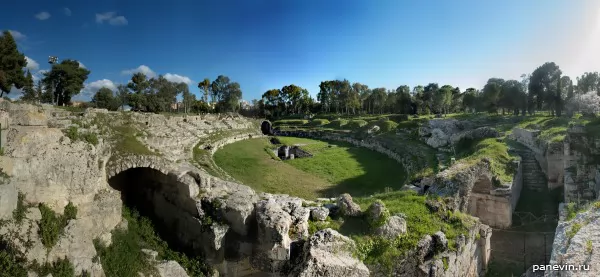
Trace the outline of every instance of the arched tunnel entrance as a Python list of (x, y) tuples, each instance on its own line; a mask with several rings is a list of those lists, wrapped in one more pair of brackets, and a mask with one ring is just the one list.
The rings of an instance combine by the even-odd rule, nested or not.
[(124, 206), (137, 211), (140, 216), (150, 219), (158, 236), (167, 243), (170, 249), (184, 254), (189, 257), (204, 260), (202, 253), (197, 247), (193, 237), (199, 238), (200, 224), (194, 200), (190, 198), (187, 186), (177, 180), (177, 176), (165, 174), (158, 170), (146, 167), (127, 169), (110, 178), (108, 182), (111, 187), (121, 192), (121, 197)]
[(263, 135), (273, 135), (273, 131), (271, 122), (267, 120), (266, 120), (261, 123), (261, 131)]

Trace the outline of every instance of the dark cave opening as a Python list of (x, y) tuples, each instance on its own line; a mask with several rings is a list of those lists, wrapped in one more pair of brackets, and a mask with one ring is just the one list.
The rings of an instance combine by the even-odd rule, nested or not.
[(133, 168), (124, 171), (116, 175), (108, 180), (109, 185), (113, 188), (121, 192), (121, 198), (123, 205), (131, 209), (137, 210), (141, 216), (149, 218), (154, 226), (157, 235), (168, 244), (169, 248), (178, 252), (181, 252), (189, 256), (198, 256), (198, 253), (188, 244), (181, 241), (181, 231), (179, 230), (182, 220), (179, 216), (187, 214), (178, 204), (183, 206), (186, 202), (178, 197), (182, 188), (182, 184), (178, 184), (175, 176), (166, 175), (158, 170), (150, 168)]

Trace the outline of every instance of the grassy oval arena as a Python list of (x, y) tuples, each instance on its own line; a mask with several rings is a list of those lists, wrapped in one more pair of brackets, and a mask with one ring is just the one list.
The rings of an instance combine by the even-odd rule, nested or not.
[(325, 141), (304, 138), (284, 137), (278, 137), (282, 145), (297, 145), (312, 154), (313, 157), (281, 161), (271, 152), (278, 147), (265, 138), (251, 139), (227, 145), (215, 153), (214, 158), (217, 165), (237, 180), (259, 191), (271, 193), (282, 193), (309, 199), (314, 199), (318, 197), (334, 197), (342, 193), (349, 193), (354, 196), (364, 196), (389, 190), (398, 190), (406, 182), (406, 173), (401, 164), (383, 154), (343, 142)]

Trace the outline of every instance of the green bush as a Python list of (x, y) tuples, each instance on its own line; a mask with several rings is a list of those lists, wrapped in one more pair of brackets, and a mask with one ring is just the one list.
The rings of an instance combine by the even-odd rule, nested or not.
[(89, 143), (93, 145), (97, 145), (98, 143), (98, 138), (96, 134), (94, 133), (88, 132), (84, 134), (83, 135), (83, 140), (84, 140)]
[(61, 221), (60, 217), (55, 214), (56, 213), (44, 204), (42, 202), (39, 206), (42, 218), (39, 224), (39, 231), (40, 235), (43, 245), (49, 248), (53, 247), (56, 244), (61, 233)]
[(107, 277), (137, 277), (139, 272), (149, 275), (155, 273), (155, 269), (151, 262), (141, 249), (151, 249), (157, 251), (158, 255), (157, 259), (164, 260), (175, 260), (186, 270), (189, 276), (205, 276), (211, 269), (198, 257), (191, 257), (187, 256), (183, 253), (172, 250), (167, 243), (158, 236), (150, 219), (141, 215), (135, 210), (127, 207), (123, 207), (123, 218), (128, 221), (128, 230), (114, 230), (112, 234), (112, 244), (108, 247), (96, 240), (94, 242), (95, 247)]
[(50, 274), (54, 277), (75, 277), (75, 270), (73, 265), (66, 257), (62, 259), (59, 258), (56, 262), (51, 263), (47, 263), (42, 266), (35, 264), (32, 267), (33, 270), (38, 273), (39, 276), (46, 276)]
[(380, 131), (383, 132), (389, 132), (396, 129), (398, 127), (398, 123), (388, 120), (380, 123), (379, 122)]
[(17, 223), (21, 223), (22, 221), (25, 217), (27, 208), (24, 202), (25, 198), (25, 195), (19, 192), (18, 195), (17, 207), (16, 208), (13, 212), (13, 218)]
[(12, 249), (9, 246), (6, 242), (0, 240), (0, 277), (26, 277), (28, 276), (26, 268), (26, 261), (21, 257)]
[(70, 126), (67, 130), (63, 131), (65, 135), (66, 136), (73, 142), (79, 139), (79, 135), (78, 128), (75, 126)]
[(43, 245), (47, 247), (47, 248), (51, 248), (57, 243), (60, 236), (63, 233), (64, 229), (67, 225), (69, 220), (76, 218), (77, 213), (77, 209), (70, 201), (67, 206), (65, 206), (62, 216), (57, 214), (51, 209), (43, 203), (40, 203), (39, 208), (42, 218), (39, 224), (39, 232)]
[(368, 123), (364, 120), (350, 120), (352, 121), (348, 122), (347, 127), (350, 129), (354, 129), (363, 127), (367, 125)]
[(310, 124), (310, 125), (315, 126), (321, 126), (326, 125), (330, 123), (329, 120), (325, 119), (313, 119)]

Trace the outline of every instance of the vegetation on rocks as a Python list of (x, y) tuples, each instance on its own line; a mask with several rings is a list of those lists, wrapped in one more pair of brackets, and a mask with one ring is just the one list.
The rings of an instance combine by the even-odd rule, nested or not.
[(19, 191), (18, 195), (17, 206), (15, 210), (13, 212), (13, 218), (17, 224), (21, 223), (25, 217), (27, 211), (27, 207), (25, 203), (25, 195)]
[(70, 202), (64, 209), (63, 215), (58, 215), (51, 209), (47, 205), (40, 203), (39, 207), (42, 217), (39, 226), (40, 237), (43, 245), (49, 249), (53, 247), (58, 241), (68, 223), (69, 220), (76, 218), (77, 212), (77, 208)]
[(151, 220), (148, 218), (139, 214), (136, 210), (123, 206), (123, 218), (128, 222), (126, 230), (118, 229), (113, 230), (112, 235), (112, 244), (108, 247), (104, 245), (98, 240), (94, 241), (97, 252), (105, 273), (107, 277), (135, 277), (139, 276), (139, 272), (146, 274), (150, 274), (155, 272), (154, 263), (147, 254), (143, 253), (141, 249), (149, 249), (158, 252), (157, 260), (175, 260), (187, 271), (188, 275), (195, 277), (202, 276), (206, 276), (210, 270), (199, 257), (192, 257), (180, 252), (175, 251), (170, 248), (167, 242), (161, 239), (156, 232)]

